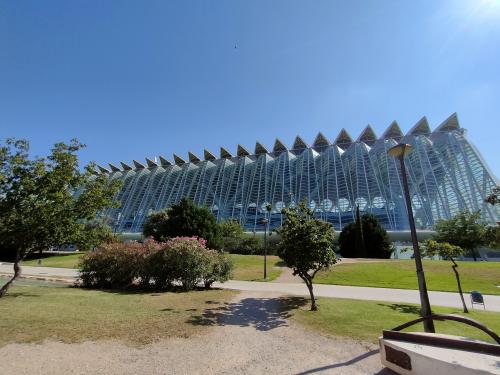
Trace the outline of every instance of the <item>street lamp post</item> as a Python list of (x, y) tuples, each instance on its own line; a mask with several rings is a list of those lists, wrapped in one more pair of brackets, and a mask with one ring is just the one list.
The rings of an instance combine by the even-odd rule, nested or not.
[[(410, 196), (404, 159), (406, 155), (412, 151), (412, 145), (402, 143), (395, 146), (388, 150), (389, 155), (399, 159), (405, 197), (409, 223), (410, 228), (415, 260), (417, 277), (418, 281), (421, 305), (421, 315), (424, 317), (431, 315), (431, 309), (426, 284), (417, 237)], [(434, 323), (431, 318), (423, 321), (425, 332), (435, 333)]]
[(266, 217), (261, 221), (264, 225), (264, 279), (267, 279), (267, 234), (270, 220), (269, 219), (269, 215), (271, 211), (272, 207), (271, 204), (266, 204), (265, 208), (266, 212)]

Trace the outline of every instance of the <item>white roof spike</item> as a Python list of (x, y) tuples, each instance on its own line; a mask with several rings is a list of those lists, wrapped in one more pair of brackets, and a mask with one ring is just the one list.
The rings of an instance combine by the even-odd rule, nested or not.
[(281, 140), (277, 139), (276, 139), (274, 144), (273, 151), (275, 154), (279, 154), (288, 150), (288, 149)]
[(201, 159), (191, 152), (188, 152), (189, 161), (193, 163), (196, 163), (201, 161)]
[(112, 172), (120, 172), (121, 170), (117, 167), (114, 165), (110, 163), (108, 163), (109, 166)]
[(160, 165), (164, 167), (168, 166), (173, 164), (172, 163), (162, 156), (159, 156), (160, 164)]
[(328, 139), (320, 132), (319, 132), (314, 141), (313, 146), (314, 147), (318, 148), (319, 147), (326, 147), (330, 145), (330, 143)]
[(211, 153), (211, 152), (206, 149), (204, 151), (204, 159), (207, 160), (216, 160), (216, 159), (215, 155)]
[(133, 160), (133, 163), (136, 169), (143, 169), (146, 167), (143, 164), (135, 160)]
[(150, 168), (156, 167), (159, 165), (156, 162), (148, 158), (145, 158), (147, 166)]
[(460, 129), (460, 127), (458, 118), (457, 113), (454, 113), (450, 116), (437, 127), (434, 131), (435, 132), (446, 132)]
[(299, 136), (296, 136), (292, 149), (295, 150), (299, 150), (303, 149), (308, 148), (308, 146), (304, 140)]
[(174, 161), (176, 165), (181, 165), (186, 163), (184, 159), (174, 153), (173, 154)]
[(340, 132), (335, 141), (334, 144), (339, 146), (340, 148), (345, 149), (349, 147), (352, 143), (353, 142), (352, 138), (347, 131), (346, 131), (344, 127)]
[(403, 136), (403, 134), (397, 122), (393, 121), (385, 131), (382, 136), (381, 138), (384, 139), (394, 139), (398, 142)]
[(255, 154), (258, 155), (269, 153), (269, 152), (260, 142), (256, 142), (255, 149)]
[(411, 128), (407, 134), (408, 135), (427, 135), (431, 133), (431, 131), (426, 117), (424, 116)]
[(357, 141), (362, 142), (363, 142), (368, 145), (371, 146), (374, 144), (377, 139), (377, 138), (373, 129), (371, 125), (367, 125), (358, 138)]
[(121, 165), (124, 171), (129, 171), (133, 169), (132, 167), (123, 162), (120, 162)]
[(230, 154), (225, 148), (221, 147), (220, 147), (220, 157), (223, 158), (232, 158), (231, 152)]
[(237, 150), (237, 156), (247, 156), (251, 154), (244, 148), (244, 147), (239, 144), (238, 143)]

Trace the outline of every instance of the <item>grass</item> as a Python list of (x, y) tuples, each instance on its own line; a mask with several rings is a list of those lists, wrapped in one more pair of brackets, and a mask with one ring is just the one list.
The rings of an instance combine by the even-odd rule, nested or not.
[[(383, 329), (391, 329), (399, 325), (419, 317), (419, 306), (411, 304), (402, 304), (386, 302), (364, 301), (351, 300), (347, 299), (319, 298), (318, 303), (319, 310), (315, 312), (309, 311), (309, 301), (300, 308), (291, 311), (292, 320), (312, 329), (324, 333), (367, 341), (376, 342)], [(435, 322), (436, 332), (475, 338), (494, 343), (491, 338), (478, 329), (455, 322)], [(468, 314), (464, 314), (458, 309), (439, 307), (435, 307), (432, 312), (439, 313), (454, 313), (477, 320), (496, 332), (500, 332), (500, 314), (496, 312), (472, 311)], [(423, 326), (421, 323), (407, 329), (405, 331), (422, 331)], [(298, 302), (294, 301), (295, 307)]]
[[(23, 262), (22, 264), (28, 266), (42, 266), (46, 267), (69, 268), (77, 268), (79, 260), (85, 253), (81, 252), (77, 253), (73, 253), (60, 255), (55, 255), (43, 254), (42, 257), (37, 256), (35, 259), (30, 259)], [(41, 264), (37, 264), (39, 260), (41, 260)]]
[[(264, 257), (257, 255), (245, 255), (231, 254), (235, 267), (233, 279), (247, 281), (264, 281), (263, 276), (263, 269)], [(278, 256), (268, 256), (267, 259), (268, 262), (267, 267), (267, 281), (271, 281), (277, 278), (281, 273), (281, 268), (277, 269), (281, 264)]]
[[(231, 257), (235, 263), (234, 280), (255, 281), (263, 281), (263, 256), (255, 255), (245, 255), (231, 254)], [(27, 266), (39, 266), (52, 267), (73, 268), (77, 268), (80, 257), (84, 255), (84, 253), (71, 253), (73, 254), (52, 255), (41, 258), (42, 263), (38, 265), (38, 258), (25, 261), (23, 264)], [(281, 273), (281, 269), (276, 269), (275, 267), (279, 266), (279, 258), (276, 256), (268, 256), (268, 276), (267, 281), (271, 281), (277, 278)]]
[[(418, 289), (414, 260), (394, 260), (385, 262), (338, 264), (328, 271), (318, 273), (315, 279), (315, 283), (359, 286), (410, 289)], [(496, 287), (500, 284), (500, 265), (495, 262), (458, 262), (458, 267), (464, 292), (476, 290), (484, 294), (500, 295), (500, 288)], [(428, 290), (457, 292), (456, 280), (451, 267), (451, 262), (443, 261), (424, 260), (423, 264)]]
[(192, 323), (200, 318), (205, 309), (222, 306), (232, 298), (236, 292), (223, 290), (196, 291), (185, 293), (134, 293), (87, 290), (70, 287), (57, 287), (35, 284), (27, 285), (25, 281), (23, 285), (16, 284), (4, 298), (0, 299), (0, 346), (13, 342), (23, 343), (32, 342), (40, 342), (46, 339), (56, 340), (70, 343), (88, 340), (108, 340), (115, 339), (131, 345), (144, 345), (168, 337), (188, 337), (202, 333), (206, 328)]

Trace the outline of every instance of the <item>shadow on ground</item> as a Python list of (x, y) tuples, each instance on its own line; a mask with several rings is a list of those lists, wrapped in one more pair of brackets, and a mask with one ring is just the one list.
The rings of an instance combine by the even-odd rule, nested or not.
[(200, 315), (194, 316), (187, 321), (187, 323), (204, 326), (217, 325), (221, 326), (228, 325), (233, 325), (243, 327), (253, 327), (260, 331), (267, 331), (276, 328), (288, 325), (287, 319), (291, 316), (291, 311), (307, 304), (308, 302), (305, 298), (299, 297), (283, 297), (279, 298), (246, 298), (234, 303), (227, 303), (221, 307), (206, 310)]
[[(355, 357), (349, 360), (342, 362), (337, 363), (308, 370), (299, 373), (296, 375), (307, 375), (311, 374), (320, 373), (324, 371), (346, 367), (350, 366), (371, 356), (375, 355), (379, 355), (379, 350), (377, 349), (362, 354)], [(395, 374), (394, 372), (386, 368), (384, 368), (376, 373), (375, 375), (388, 375)]]

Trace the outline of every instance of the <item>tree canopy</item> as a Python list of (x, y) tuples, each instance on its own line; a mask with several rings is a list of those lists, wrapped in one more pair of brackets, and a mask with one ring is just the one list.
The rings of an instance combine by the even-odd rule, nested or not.
[(222, 246), (222, 238), (219, 227), (213, 214), (208, 208), (195, 205), (191, 200), (184, 198), (178, 203), (160, 212), (151, 214), (146, 221), (143, 228), (143, 234), (147, 237), (152, 237), (158, 241), (164, 241), (170, 238), (181, 236), (194, 236), (205, 239), (209, 248), (221, 250)]
[(444, 220), (440, 220), (436, 223), (435, 228), (436, 233), (435, 240), (438, 242), (447, 242), (452, 245), (458, 246), (471, 254), (476, 261), (476, 254), (474, 250), (479, 246), (487, 244), (488, 240), (488, 226), (484, 223), (480, 222), (480, 211), (473, 212), (467, 211), (463, 211), (450, 219)]
[(281, 236), (281, 240), (278, 245), (278, 254), (288, 267), (292, 268), (293, 274), (299, 276), (306, 284), (309, 290), (311, 298), (311, 310), (317, 310), (316, 302), (313, 291), (313, 280), (317, 272), (327, 268), (336, 263), (336, 258), (334, 250), (334, 231), (331, 224), (313, 218), (313, 212), (307, 207), (305, 203), (300, 203), (297, 207), (286, 209), (282, 211), (285, 216), (284, 224), (277, 231)]
[(0, 148), (0, 248), (13, 250), (15, 254), (14, 277), (0, 291), (0, 297), (4, 295), (14, 280), (20, 273), (19, 263), (31, 252), (84, 241), (88, 233), (86, 224), (95, 218), (99, 211), (114, 204), (113, 198), (119, 187), (119, 182), (110, 181), (105, 175), (95, 175), (93, 163), (87, 166), (82, 171), (79, 167), (77, 152), (85, 146), (74, 139), (69, 144), (57, 142), (47, 157), (29, 157), (29, 143), (25, 140), (8, 139)]
[(360, 217), (358, 211), (355, 222), (350, 223), (344, 226), (339, 236), (339, 245), (342, 256), (348, 258), (360, 258), (364, 257), (373, 258), (381, 258), (385, 259), (390, 258), (393, 251), (393, 246), (386, 231), (375, 216), (370, 214), (365, 214)]

